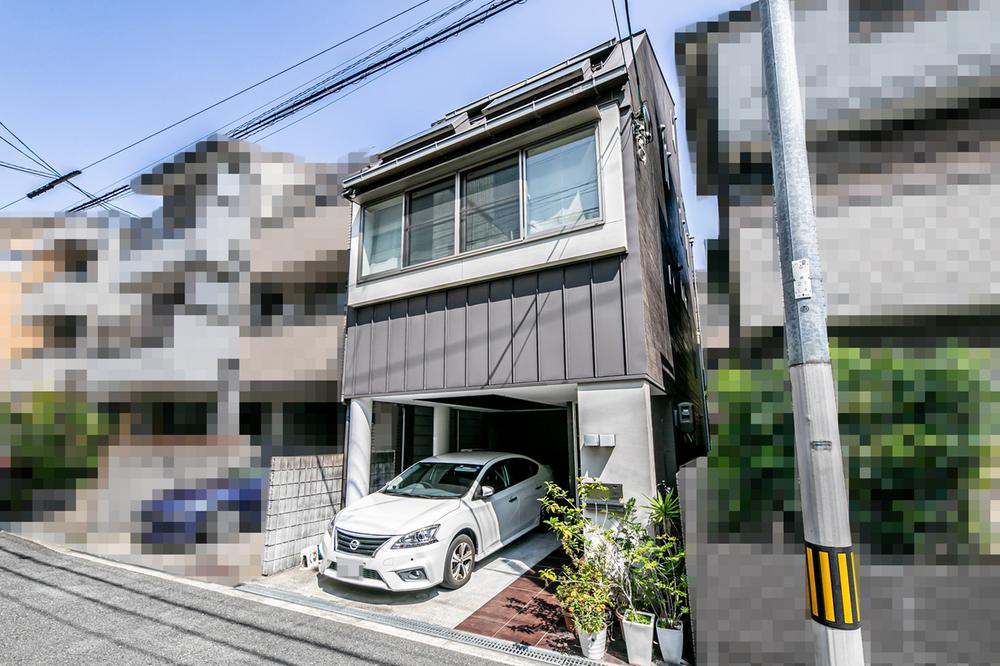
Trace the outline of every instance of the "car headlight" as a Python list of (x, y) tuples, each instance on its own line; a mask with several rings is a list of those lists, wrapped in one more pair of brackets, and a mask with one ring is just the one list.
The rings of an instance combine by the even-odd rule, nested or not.
[(334, 517), (329, 523), (327, 529), (327, 534), (331, 536), (333, 535), (335, 526), (336, 517)]
[(440, 525), (432, 525), (411, 532), (400, 537), (392, 547), (392, 549), (408, 548), (432, 544), (437, 542), (436, 535)]

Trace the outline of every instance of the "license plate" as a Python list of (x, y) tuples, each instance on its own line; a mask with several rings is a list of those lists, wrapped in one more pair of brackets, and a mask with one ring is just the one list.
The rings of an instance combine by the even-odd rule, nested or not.
[(345, 561), (341, 560), (337, 562), (337, 577), (342, 579), (355, 580), (361, 578), (361, 563), (359, 562)]

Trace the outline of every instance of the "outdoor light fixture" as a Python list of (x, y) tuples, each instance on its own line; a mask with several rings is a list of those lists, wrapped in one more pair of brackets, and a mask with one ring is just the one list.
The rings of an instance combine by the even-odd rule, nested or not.
[(432, 544), (437, 542), (435, 537), (440, 525), (432, 525), (411, 532), (400, 537), (392, 547), (392, 549), (410, 548)]

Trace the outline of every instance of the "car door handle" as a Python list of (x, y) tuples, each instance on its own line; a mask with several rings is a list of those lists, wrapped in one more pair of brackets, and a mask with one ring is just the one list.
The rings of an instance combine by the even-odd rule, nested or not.
[(517, 500), (518, 498), (519, 497), (515, 496), (508, 499), (508, 503), (511, 503)]
[(539, 485), (534, 488), (537, 492), (537, 490), (540, 490), (544, 487), (541, 485)]

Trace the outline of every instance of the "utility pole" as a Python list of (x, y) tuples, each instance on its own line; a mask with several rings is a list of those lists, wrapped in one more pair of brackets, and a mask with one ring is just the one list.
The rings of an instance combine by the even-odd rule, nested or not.
[(783, 288), (785, 347), (792, 389), (796, 455), (806, 551), (806, 602), (810, 612), (818, 666), (855, 666), (864, 664), (858, 597), (857, 571), (848, 516), (848, 504), (839, 433), (836, 400), (826, 327), (827, 299), (819, 257), (805, 139), (805, 129), (797, 73), (789, 0), (761, 0), (763, 63), (772, 152), (776, 230)]

